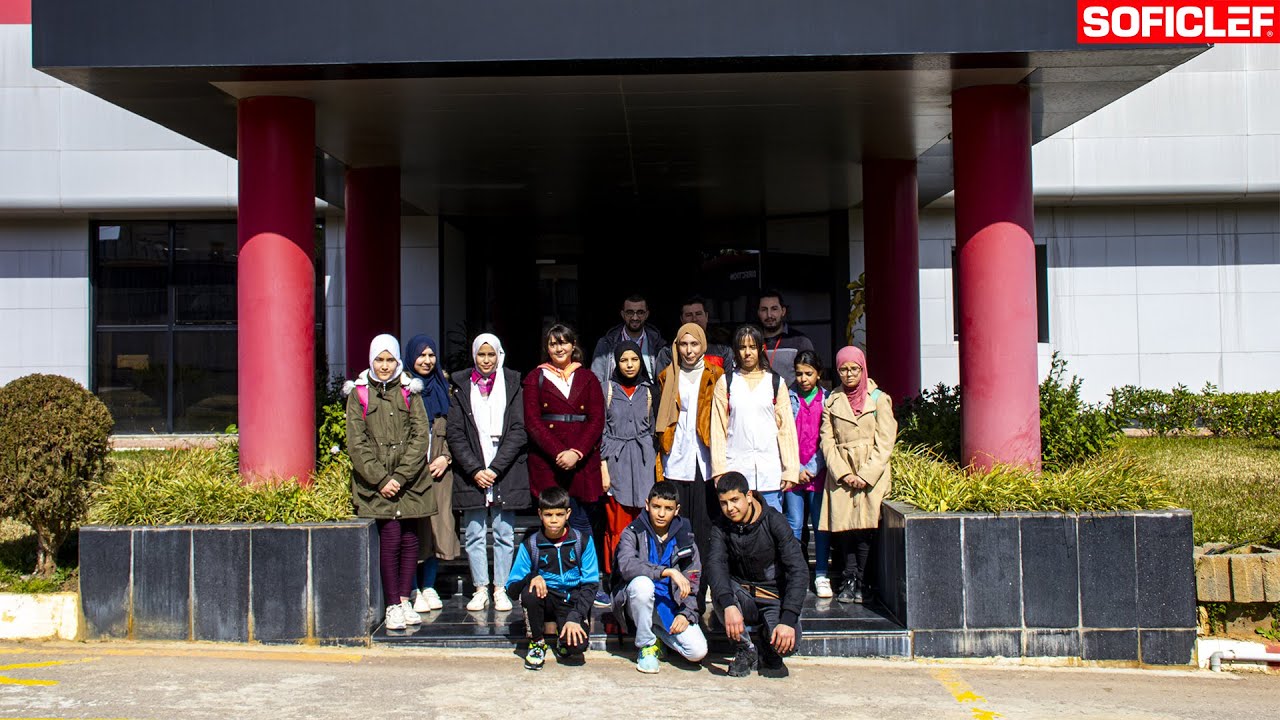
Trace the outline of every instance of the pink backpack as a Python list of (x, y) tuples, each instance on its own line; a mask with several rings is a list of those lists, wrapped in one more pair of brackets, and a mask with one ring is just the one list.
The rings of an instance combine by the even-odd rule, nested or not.
[[(357, 397), (362, 407), (362, 417), (367, 417), (368, 401), (368, 385), (357, 385), (355, 389)], [(406, 406), (406, 410), (410, 408), (410, 398), (411, 392), (410, 387), (402, 384), (401, 388)]]

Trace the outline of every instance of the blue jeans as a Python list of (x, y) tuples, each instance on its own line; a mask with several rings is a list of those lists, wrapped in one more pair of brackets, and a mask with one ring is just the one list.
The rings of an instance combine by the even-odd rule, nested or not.
[(823, 490), (815, 491), (795, 491), (782, 493), (783, 497), (784, 513), (796, 539), (800, 541), (804, 527), (807, 505), (810, 528), (814, 539), (815, 555), (815, 576), (826, 576), (828, 571), (830, 550), (830, 533), (816, 530), (819, 526), (823, 499)]
[(487, 588), (490, 580), (487, 546), (487, 532), (492, 529), (494, 551), (493, 576), (495, 587), (504, 589), (514, 561), (515, 540), (514, 527), (514, 511), (494, 507), (465, 510), (463, 514), (465, 548), (474, 585), (478, 588)]
[(782, 496), (784, 494), (780, 491), (758, 491), (761, 498), (771, 507), (780, 512), (784, 512)]

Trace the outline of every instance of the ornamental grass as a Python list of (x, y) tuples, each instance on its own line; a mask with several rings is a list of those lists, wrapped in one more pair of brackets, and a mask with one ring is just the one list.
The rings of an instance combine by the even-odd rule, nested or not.
[(343, 520), (352, 517), (349, 461), (343, 458), (329, 464), (315, 476), (313, 486), (307, 489), (293, 479), (249, 485), (241, 484), (238, 468), (238, 453), (235, 443), (225, 443), (213, 449), (192, 448), (183, 450), (121, 453), (114, 470), (94, 499), (89, 515), (90, 523), (109, 525), (159, 525), (247, 523), (301, 523)]
[(926, 512), (985, 512), (994, 513), (1020, 511), (1073, 513), (1169, 509), (1178, 505), (1166, 479), (1124, 451), (1112, 451), (1060, 469), (1037, 472), (1020, 466), (997, 465), (988, 470), (964, 470), (932, 449), (916, 446), (896, 449), (892, 462), (893, 484), (891, 499), (907, 502)]

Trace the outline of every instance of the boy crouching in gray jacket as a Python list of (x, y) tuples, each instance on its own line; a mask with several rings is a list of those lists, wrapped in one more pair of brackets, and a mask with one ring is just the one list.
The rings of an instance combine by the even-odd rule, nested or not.
[(677, 490), (672, 482), (654, 484), (647, 497), (646, 508), (622, 533), (617, 548), (613, 602), (614, 614), (619, 623), (630, 623), (635, 628), (635, 643), (638, 649), (637, 670), (646, 673), (658, 673), (660, 649), (659, 641), (693, 663), (699, 661), (707, 654), (707, 642), (699, 624), (696, 599), (701, 589), (701, 561), (694, 542), (691, 523), (679, 515)]

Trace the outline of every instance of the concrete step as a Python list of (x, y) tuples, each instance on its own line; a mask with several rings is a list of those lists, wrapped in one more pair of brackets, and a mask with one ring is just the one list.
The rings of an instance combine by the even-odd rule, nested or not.
[[(830, 600), (819, 600), (811, 592), (806, 599), (801, 621), (802, 634), (798, 654), (816, 656), (861, 657), (911, 657), (910, 633), (890, 618), (879, 605), (843, 605)], [(522, 614), (518, 605), (511, 612), (497, 612), (490, 606), (480, 612), (469, 612), (464, 607), (470, 595), (456, 594), (445, 599), (445, 609), (423, 615), (424, 624), (401, 631), (388, 631), (381, 624), (372, 635), (373, 644), (386, 647), (407, 646), (452, 648), (509, 647), (514, 651), (523, 647), (525, 634)], [(635, 650), (633, 640), (620, 634), (611, 609), (595, 608), (590, 630), (592, 650), (631, 653)], [(708, 637), (712, 652), (723, 654), (731, 652), (731, 643), (715, 624)]]

